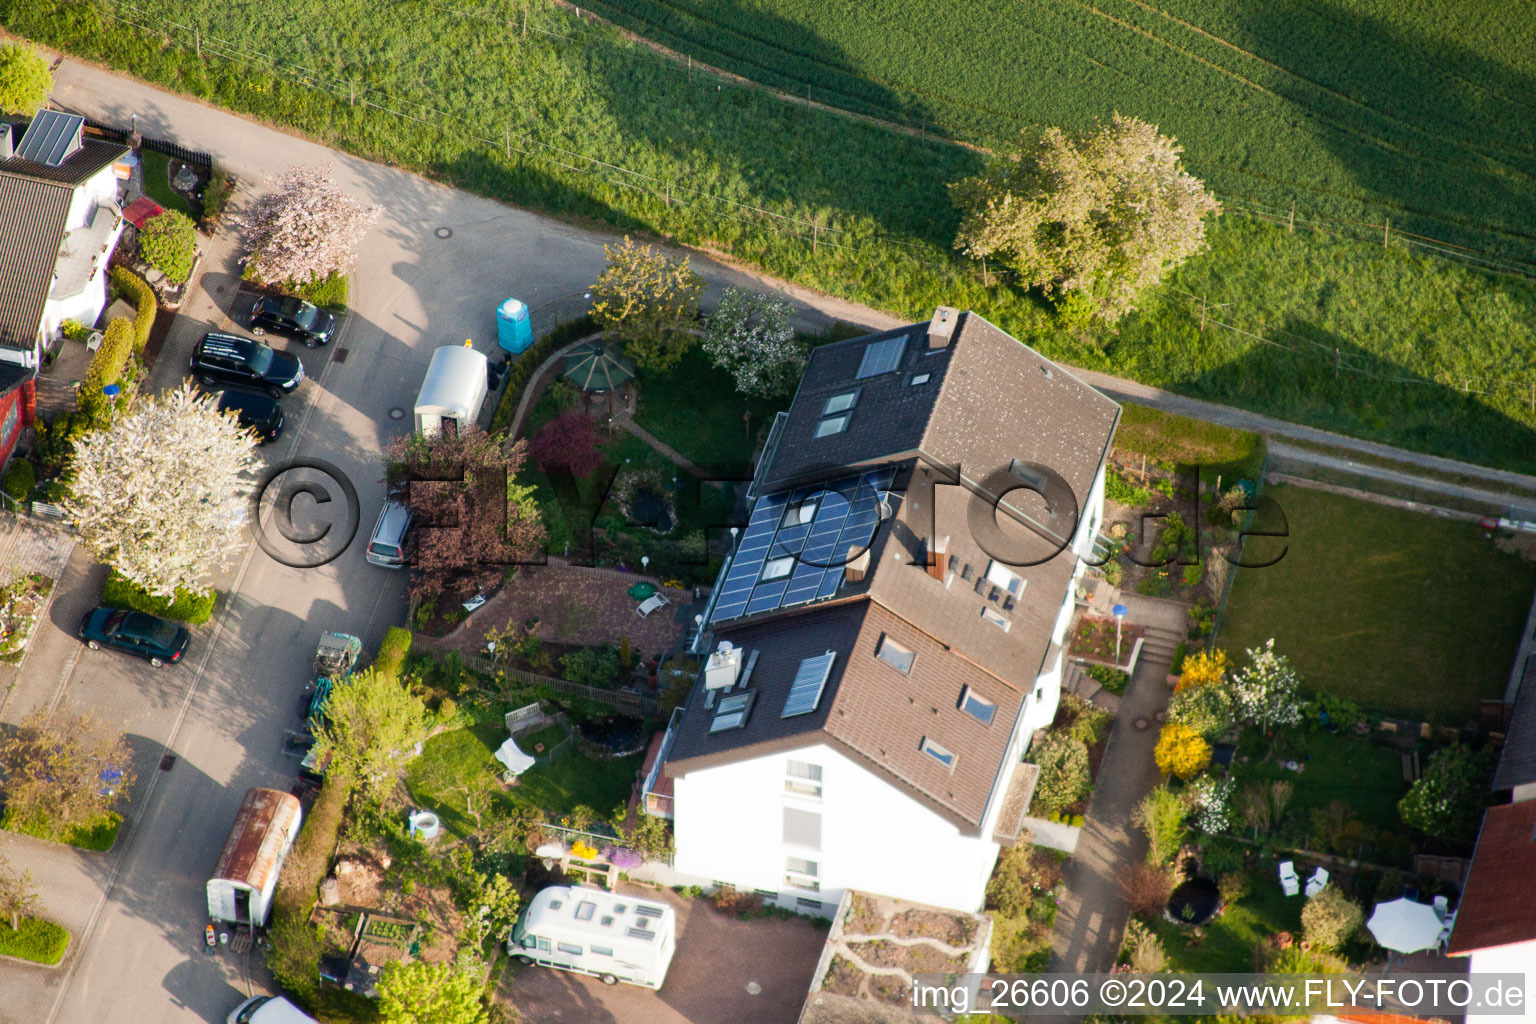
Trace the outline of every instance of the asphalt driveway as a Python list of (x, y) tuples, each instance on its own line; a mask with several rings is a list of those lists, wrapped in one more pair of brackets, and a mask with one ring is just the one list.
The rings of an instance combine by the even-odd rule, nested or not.
[[(660, 898), (677, 910), (677, 949), (663, 986), (658, 991), (623, 983), (608, 987), (596, 978), (537, 966), (513, 966), (501, 983), (497, 997), (514, 1005), (525, 1021), (570, 1024), (790, 1024), (797, 1020), (827, 934), (807, 918), (738, 920), (717, 912), (706, 899), (686, 900), (664, 889)], [(657, 899), (657, 890), (620, 885), (620, 891), (633, 891)]]

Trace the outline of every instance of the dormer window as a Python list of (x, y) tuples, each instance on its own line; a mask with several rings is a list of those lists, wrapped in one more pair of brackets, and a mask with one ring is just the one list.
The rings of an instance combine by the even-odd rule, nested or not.
[(997, 611), (989, 607), (984, 606), (981, 610), (981, 616), (988, 622), (1006, 632), (1008, 632), (1011, 626), (1011, 620)]
[(858, 397), (859, 391), (851, 391), (831, 396), (826, 402), (821, 415), (826, 416), (841, 412), (846, 412), (855, 406)]
[(985, 576), (988, 581), (1008, 592), (1012, 596), (1017, 597), (1022, 594), (1026, 581), (1007, 565), (994, 559), (990, 563)]
[(782, 578), (788, 576), (793, 569), (795, 561), (792, 555), (768, 560), (764, 565), (761, 580), (768, 581)]
[(952, 769), (956, 759), (956, 755), (930, 738), (924, 737), (920, 745), (920, 749), (945, 767)]
[(845, 431), (850, 417), (847, 413), (826, 417), (819, 421), (814, 436), (820, 438), (840, 433)]
[(883, 637), (877, 650), (877, 657), (904, 675), (909, 674), (915, 660), (915, 653), (892, 640), (888, 637)]

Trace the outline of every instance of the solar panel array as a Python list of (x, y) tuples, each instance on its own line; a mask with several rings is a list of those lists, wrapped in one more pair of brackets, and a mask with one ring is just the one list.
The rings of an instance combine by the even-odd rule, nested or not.
[(835, 652), (829, 651), (822, 655), (802, 660), (787, 697), (781, 716), (786, 718), (809, 713), (816, 709), (835, 658)]
[(868, 343), (864, 351), (860, 366), (856, 374), (856, 380), (896, 370), (905, 348), (907, 335)]
[[(867, 548), (879, 523), (881, 503), (894, 478), (894, 468), (884, 468), (842, 478), (834, 482), (766, 495), (758, 499), (718, 595), (710, 620), (711, 625), (742, 616), (758, 614), (833, 596), (842, 580), (849, 548)], [(772, 579), (762, 579), (766, 563), (787, 557), (795, 559), (791, 572)], [(814, 516), (807, 522), (786, 514), (793, 508), (803, 508), (815, 502)]]
[(74, 151), (84, 125), (83, 117), (45, 108), (39, 110), (23, 135), (14, 155), (19, 158), (57, 168)]

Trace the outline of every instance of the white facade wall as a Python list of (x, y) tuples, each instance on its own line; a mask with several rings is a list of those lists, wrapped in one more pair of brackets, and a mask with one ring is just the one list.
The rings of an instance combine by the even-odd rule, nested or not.
[(1470, 956), (1470, 970), (1472, 974), (1496, 973), (1524, 975), (1526, 980), (1523, 1012), (1511, 1015), (1501, 1015), (1470, 1013), (1464, 1018), (1468, 1024), (1536, 1024), (1536, 1006), (1532, 1005), (1536, 997), (1536, 940), (1473, 952)]
[(108, 205), (114, 204), (117, 196), (117, 180), (111, 165), (108, 166), (75, 188), (66, 220), (65, 230), (69, 231), (87, 225), (89, 211), (97, 204)]
[[(742, 889), (776, 893), (780, 906), (812, 912), (796, 903), (797, 897), (819, 901), (829, 916), (848, 887), (966, 912), (980, 910), (998, 848), (989, 838), (963, 836), (955, 826), (852, 759), (826, 745), (820, 744), (795, 751), (692, 772), (674, 781), (676, 854), (673, 867), (680, 873), (727, 883)], [(819, 814), (821, 836), (816, 849), (784, 843), (784, 808)], [(786, 792), (785, 784), (790, 760), (820, 766), (822, 795), (819, 799)], [(786, 879), (787, 856), (816, 862), (818, 890), (792, 885)]]

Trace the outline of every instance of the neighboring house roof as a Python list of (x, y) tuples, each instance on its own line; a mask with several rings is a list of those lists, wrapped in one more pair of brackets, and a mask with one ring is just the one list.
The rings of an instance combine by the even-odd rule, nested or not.
[[(1017, 461), (1047, 466), (1084, 500), (1106, 456), (1120, 410), (1117, 405), (972, 313), (951, 314), (949, 343), (930, 348), (928, 323), (816, 349), (761, 479), (752, 520), (718, 589), (710, 619), (715, 638), (756, 654), (745, 686), (756, 694), (744, 725), (710, 733), (714, 715), (696, 690), (666, 763), (667, 775), (738, 761), (778, 750), (828, 743), (883, 776), (967, 832), (976, 834), (995, 787), (1015, 721), (1051, 650), (1051, 633), (1075, 564), (1071, 553), (1059, 551), (1075, 532), (1071, 516), (1030, 491), (1004, 498), (1013, 509), (986, 545), (1012, 563), (1037, 557), (1039, 564), (995, 567), (975, 529), (975, 490), (996, 492), (1019, 483), (980, 482)], [(836, 654), (819, 701), (810, 714), (780, 716), (802, 662), (829, 651)], [(849, 481), (849, 467), (866, 467), (859, 495), (839, 505), (816, 488)], [(817, 550), (816, 558), (798, 558), (788, 588), (750, 567)], [(916, 656), (906, 675), (876, 655), (883, 636)], [(987, 727), (959, 707), (967, 687), (996, 708)], [(820, 588), (797, 589), (803, 566), (834, 562)], [(969, 486), (924, 486), (944, 477), (931, 464), (958, 466)], [(835, 567), (866, 542), (867, 562), (850, 573)], [(945, 546), (936, 573), (927, 569), (929, 533)], [(844, 429), (815, 437), (823, 419), (846, 414)], [(948, 767), (922, 749), (927, 739), (955, 756)], [(816, 505), (808, 528), (792, 515), (800, 500)], [(890, 489), (881, 509), (869, 481)], [(838, 524), (863, 522), (862, 533)]]
[(7, 396), (21, 385), (35, 376), (35, 369), (15, 363), (0, 361), (0, 398)]
[(1492, 788), (1502, 790), (1536, 782), (1536, 654), (1527, 658), (1515, 703), (1512, 709), (1504, 743), (1492, 782)]
[(1448, 954), (1461, 955), (1501, 946), (1536, 940), (1536, 885), (1527, 884), (1536, 874), (1536, 799), (1490, 808), (1486, 811), (1448, 945)]
[(24, 145), (28, 141), (27, 126), (17, 125), (13, 127), (0, 122), (0, 128), (11, 130), (14, 138), (19, 140), (15, 155), (8, 159), (0, 160), (0, 174), (14, 175), (71, 187), (80, 185), (130, 152), (127, 145), (89, 136), (82, 137), (80, 146), (55, 165), (29, 159), (22, 155)]
[(71, 199), (71, 190), (31, 179), (0, 174), (0, 237), (6, 240), (0, 248), (0, 346), (30, 350), (34, 346), (59, 255)]

